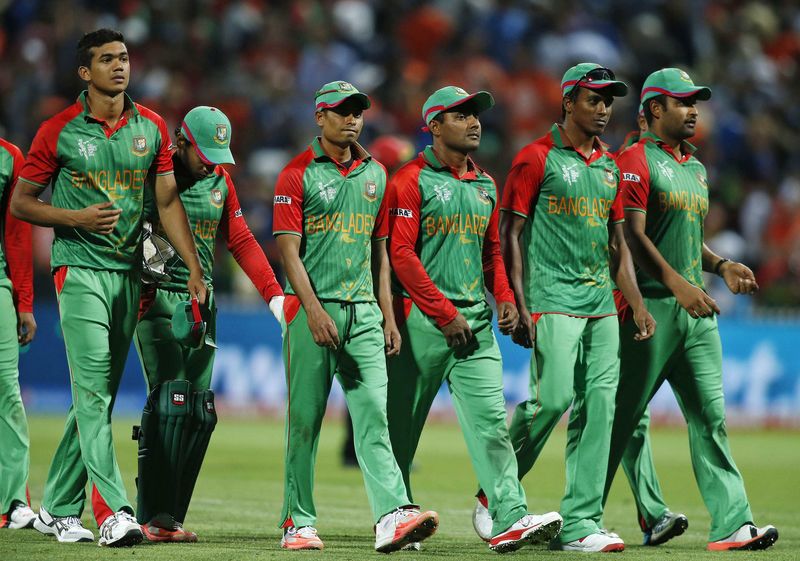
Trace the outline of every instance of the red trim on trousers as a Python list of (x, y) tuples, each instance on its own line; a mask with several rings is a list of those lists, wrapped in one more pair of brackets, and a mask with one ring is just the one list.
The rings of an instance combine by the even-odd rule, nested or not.
[(68, 266), (59, 266), (53, 273), (54, 282), (57, 294), (60, 295), (64, 285), (68, 271)]
[(92, 484), (92, 491), (91, 500), (94, 514), (98, 527), (105, 521), (105, 519), (114, 514), (114, 513), (100, 494), (95, 484)]

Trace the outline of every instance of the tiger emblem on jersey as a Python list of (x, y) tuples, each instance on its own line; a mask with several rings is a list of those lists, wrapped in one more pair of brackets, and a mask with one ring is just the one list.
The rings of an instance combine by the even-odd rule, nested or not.
[(707, 178), (702, 174), (698, 172), (696, 175), (697, 180), (700, 185), (704, 190), (708, 190)]
[(213, 206), (220, 209), (223, 205), (223, 198), (222, 193), (220, 189), (212, 189), (210, 192), (210, 201)]
[(617, 185), (616, 178), (612, 170), (606, 167), (603, 171), (603, 183), (608, 187), (614, 189)]
[(478, 187), (476, 193), (479, 201), (484, 204), (491, 204), (491, 198), (488, 190), (482, 187)]
[(147, 145), (146, 137), (142, 136), (134, 136), (132, 142), (132, 151), (135, 155), (139, 156), (143, 156), (149, 153), (149, 149)]
[(375, 181), (367, 181), (364, 186), (364, 190), (363, 192), (364, 198), (370, 202), (375, 202), (377, 199), (377, 185)]

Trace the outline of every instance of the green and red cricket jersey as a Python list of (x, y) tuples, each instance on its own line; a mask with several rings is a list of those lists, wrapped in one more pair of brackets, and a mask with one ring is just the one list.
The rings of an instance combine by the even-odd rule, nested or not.
[[(352, 146), (353, 161), (347, 168), (327, 156), (321, 146), (319, 138), (315, 138), (308, 148), (289, 162), (279, 176), (275, 190), (273, 231), (275, 235), (286, 234), (296, 235), (302, 238), (300, 256), (318, 300), (327, 301), (375, 302), (371, 265), (372, 242), (388, 238), (388, 225), (385, 196), (387, 175), (384, 167), (376, 161), (358, 144)], [(286, 294), (295, 294), (287, 280)]]
[(0, 279), (11, 278), (14, 304), (18, 313), (29, 313), (33, 311), (33, 281), (31, 224), (17, 219), (10, 213), (10, 202), (17, 179), (24, 163), (24, 158), (20, 148), (0, 137)]
[[(194, 179), (175, 153), (173, 157), (173, 165), (180, 197), (186, 213), (204, 272), (204, 282), (211, 288), (213, 281), (214, 251), (217, 234), (221, 233), (227, 247), (259, 292), (264, 301), (268, 303), (272, 297), (284, 294), (261, 247), (255, 239), (245, 220), (232, 179), (223, 166), (217, 165), (211, 174), (199, 180)], [(170, 271), (171, 281), (158, 283), (160, 288), (173, 291), (185, 291), (190, 274), (185, 264), (181, 261)], [(153, 224), (158, 224), (157, 234), (167, 237), (163, 227), (159, 222), (152, 185), (148, 185), (145, 195), (145, 215)]]
[(634, 130), (627, 133), (618, 149), (612, 154), (616, 159), (623, 152), (628, 148), (632, 146), (638, 142), (640, 138), (641, 132), (638, 130)]
[(501, 209), (526, 218), (522, 233), (525, 299), (531, 313), (561, 313), (582, 317), (597, 317), (615, 314), (609, 266), (609, 225), (625, 220), (618, 192), (619, 170), (612, 156), (597, 138), (589, 159), (574, 149), (561, 126), (554, 124), (549, 133), (523, 148), (515, 158), (504, 189)]
[(154, 112), (132, 101), (126, 94), (123, 114), (114, 128), (93, 116), (87, 102), (86, 90), (73, 105), (43, 123), (35, 137), (19, 178), (44, 190), (53, 179), (52, 206), (78, 210), (97, 203), (113, 202), (111, 209), (122, 209), (122, 214), (112, 233), (108, 235), (96, 234), (79, 228), (55, 227), (51, 259), (51, 268), (67, 265), (104, 270), (129, 270), (140, 267), (140, 252), (143, 194), (148, 174), (164, 175), (172, 173), (172, 166), (169, 137), (164, 120)]
[(390, 206), (390, 255), (395, 278), (394, 291), (412, 299), (415, 304), (441, 327), (451, 322), (457, 315), (456, 305), (470, 305), (485, 300), (485, 286), (490, 289), (498, 302), (514, 302), (513, 292), (510, 290), (499, 246), (497, 200), (497, 190), (494, 179), (468, 159), (468, 172), (459, 178), (457, 171), (440, 161), (432, 147), (428, 146), (416, 158), (400, 168), (392, 178), (389, 188)]
[[(702, 289), (704, 285), (702, 271), (702, 249), (704, 238), (704, 220), (708, 210), (708, 190), (706, 170), (702, 163), (694, 157), (695, 147), (683, 141), (680, 156), (656, 136), (649, 132), (643, 134), (639, 142), (622, 153), (617, 160), (622, 176), (621, 188), (624, 209), (647, 213), (645, 233), (672, 268), (689, 282)], [(637, 280), (643, 296), (653, 297), (672, 294), (662, 283), (637, 268)]]

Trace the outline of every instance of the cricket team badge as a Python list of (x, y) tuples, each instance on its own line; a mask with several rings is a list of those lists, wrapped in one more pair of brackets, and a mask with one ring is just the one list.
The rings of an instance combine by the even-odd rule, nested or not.
[(477, 197), (480, 202), (484, 204), (491, 204), (491, 198), (488, 190), (483, 187), (477, 187), (476, 191)]
[(219, 208), (223, 206), (223, 198), (221, 190), (215, 188), (210, 191), (210, 200), (212, 205)]
[(377, 200), (377, 185), (375, 181), (366, 181), (364, 188), (364, 196), (368, 201), (373, 202)]
[(139, 156), (143, 156), (149, 153), (149, 149), (147, 145), (146, 137), (142, 136), (134, 136), (132, 142), (132, 151), (135, 155)]
[(213, 138), (214, 142), (220, 145), (227, 145), (229, 138), (228, 133), (228, 129), (227, 125), (223, 124), (216, 124), (216, 132)]

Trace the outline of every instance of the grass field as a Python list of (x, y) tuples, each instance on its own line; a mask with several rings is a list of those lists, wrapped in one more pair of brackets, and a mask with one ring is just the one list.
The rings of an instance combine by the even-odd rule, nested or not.
[[(127, 559), (174, 561), (307, 558), (314, 557), (343, 560), (376, 559), (372, 523), (359, 471), (341, 467), (339, 451), (343, 428), (336, 418), (326, 420), (319, 449), (316, 490), (319, 532), (326, 544), (323, 552), (281, 552), (277, 526), (282, 500), (282, 422), (223, 418), (215, 433), (185, 525), (201, 536), (198, 544), (145, 544), (129, 549), (100, 549), (96, 544), (61, 544), (34, 531), (0, 530), (0, 561)], [(618, 477), (606, 511), (606, 525), (626, 539), (625, 559), (706, 559), (729, 555), (737, 559), (800, 560), (800, 434), (782, 431), (735, 431), (731, 433), (733, 453), (745, 478), (754, 514), (760, 524), (772, 523), (780, 529), (780, 541), (766, 552), (711, 553), (704, 551), (709, 520), (693, 479), (684, 429), (658, 429), (653, 434), (656, 462), (667, 501), (673, 510), (685, 513), (691, 522), (686, 534), (658, 548), (642, 548), (632, 499), (624, 477)], [(475, 535), (470, 524), (475, 486), (474, 477), (458, 426), (445, 423), (431, 423), (424, 433), (413, 478), (417, 500), (440, 513), (440, 528), (419, 553), (401, 552), (392, 555), (406, 559), (486, 559), (495, 556)], [(531, 511), (557, 510), (564, 485), (563, 470), (564, 430), (557, 430), (546, 447), (534, 471), (523, 480)], [(50, 457), (61, 434), (62, 419), (46, 417), (30, 418), (32, 448), (31, 489), (34, 507), (38, 507)], [(115, 419), (115, 434), (118, 456), (131, 499), (135, 497), (133, 485), (136, 457), (135, 443), (129, 439), (131, 419)], [(512, 555), (527, 558), (578, 558), (583, 555), (526, 548)], [(96, 526), (87, 507), (83, 522), (96, 533)]]

